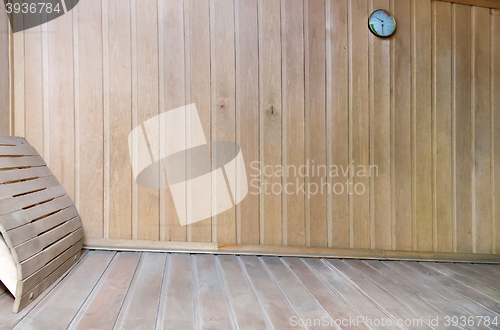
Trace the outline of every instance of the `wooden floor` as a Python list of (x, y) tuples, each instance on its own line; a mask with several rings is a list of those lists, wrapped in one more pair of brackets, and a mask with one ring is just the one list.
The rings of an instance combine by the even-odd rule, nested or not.
[[(73, 269), (19, 314), (11, 314), (13, 298), (4, 288), (0, 289), (0, 329), (34, 329), (38, 330), (79, 329), (275, 329), (333, 328), (344, 329), (500, 329), (500, 325), (494, 325), (496, 319), (500, 324), (500, 266), (486, 265), (419, 262), (369, 261), (332, 259), (210, 255), (89, 251)], [(446, 326), (446, 317), (456, 317), (460, 327)], [(388, 320), (395, 324), (399, 319), (401, 326), (387, 326)], [(363, 317), (366, 322), (355, 323)], [(333, 326), (334, 321), (342, 325)], [(324, 323), (333, 324), (325, 328)]]

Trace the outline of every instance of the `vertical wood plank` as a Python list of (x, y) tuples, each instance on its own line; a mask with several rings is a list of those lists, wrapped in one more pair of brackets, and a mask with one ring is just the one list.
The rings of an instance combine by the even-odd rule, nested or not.
[[(11, 127), (11, 107), (10, 103), (11, 93), (10, 81), (11, 77), (10, 66), (11, 61), (10, 58), (10, 43), (9, 39), (10, 29), (7, 14), (0, 18), (0, 43), (3, 47), (0, 51), (0, 71), (1, 75), (0, 80), (0, 99), (2, 100), (0, 103), (0, 134), (5, 135), (10, 135)], [(5, 8), (4, 3), (0, 3), (0, 10), (2, 13)]]
[(456, 177), (454, 206), (456, 209), (455, 214), (456, 220), (456, 251), (466, 253), (472, 252), (472, 178), (471, 174), (473, 161), (472, 159), (471, 102), (471, 10), (469, 6), (454, 4), (452, 5), (453, 15), (453, 109), (455, 119), (454, 124), (455, 173)]
[(419, 251), (433, 251), (433, 232), (432, 199), (433, 188), (432, 179), (432, 128), (431, 107), (432, 101), (431, 76), (432, 72), (431, 61), (431, 0), (422, 1), (412, 0), (412, 36), (413, 40), (412, 59), (412, 121), (413, 183), (413, 222), (414, 234), (413, 249)]
[(452, 111), (452, 34), (451, 3), (435, 1), (433, 11), (433, 74), (433, 131), (434, 183), (435, 188), (434, 201), (434, 221), (435, 227), (433, 232), (435, 241), (434, 246), (436, 251), (443, 252), (453, 252), (452, 193)]
[[(391, 197), (391, 39), (381, 39), (370, 33), (369, 41), (370, 53), (369, 63), (370, 91), (370, 159), (368, 173), (370, 185), (371, 248), (391, 250), (392, 244)], [(373, 0), (370, 4), (370, 12), (377, 9), (390, 10), (390, 0)]]
[(491, 37), (493, 41), (492, 48), (492, 57), (491, 61), (492, 65), (492, 75), (493, 79), (491, 88), (492, 96), (493, 132), (493, 153), (494, 157), (493, 164), (493, 176), (492, 174), (494, 185), (492, 202), (494, 211), (492, 215), (493, 219), (495, 234), (494, 238), (495, 246), (493, 253), (500, 254), (500, 171), (500, 10), (492, 10), (492, 22), (493, 32)]
[(51, 129), (49, 133), (49, 165), (52, 171), (68, 193), (74, 200), (75, 196), (75, 110), (74, 87), (74, 60), (73, 37), (73, 18), (74, 12), (72, 11), (54, 20), (47, 23), (47, 31), (52, 31), (48, 36), (49, 58), (48, 56), (49, 85), (48, 84), (50, 102), (49, 117)]
[[(186, 105), (185, 68), (184, 13), (184, 6), (182, 1), (170, 0), (172, 1), (159, 1), (159, 28), (160, 66), (159, 70), (160, 78), (160, 113), (162, 113)], [(181, 225), (180, 220), (175, 208), (172, 195), (169, 188), (160, 190), (160, 240), (175, 241), (186, 241), (187, 237), (186, 227)], [(160, 150), (163, 150), (169, 142), (168, 133), (160, 126)], [(186, 142), (185, 137), (175, 137), (180, 141)], [(182, 219), (183, 224), (186, 219)]]
[[(39, 154), (43, 155), (44, 151), (43, 110), (43, 80), (42, 57), (42, 30), (41, 25), (30, 29), (25, 33), (24, 40), (25, 73), (24, 80), (25, 87), (24, 96), (26, 119), (25, 117), (26, 132), (25, 136), (29, 143), (37, 150)], [(6, 77), (8, 73), (8, 66), (4, 76)], [(8, 100), (8, 96), (3, 100)], [(8, 116), (4, 119), (9, 120)]]
[(108, 146), (108, 152), (106, 160), (109, 184), (107, 200), (109, 204), (106, 207), (109, 220), (107, 230), (110, 238), (132, 239), (132, 185), (135, 184), (130, 165), (128, 147), (128, 136), (132, 129), (132, 94), (131, 85), (132, 81), (131, 72), (132, 68), (131, 47), (131, 12), (130, 1), (126, 1), (119, 4), (114, 1), (107, 1), (107, 26), (103, 27), (107, 30), (107, 38), (108, 42), (105, 46), (107, 60), (104, 64), (107, 69), (105, 92), (106, 99), (108, 134), (105, 138)]
[[(366, 172), (369, 164), (369, 99), (368, 54), (368, 29), (362, 24), (358, 23), (368, 21), (368, 2), (364, 0), (349, 0), (349, 8), (351, 15), (349, 19), (349, 28), (351, 32), (349, 36), (350, 58), (350, 103), (349, 107), (350, 121), (350, 153), (349, 186), (351, 226), (351, 248), (370, 248), (371, 244), (369, 209), (369, 179)], [(365, 174), (361, 169), (365, 167)]]
[[(186, 41), (186, 104), (196, 103), (198, 112), (207, 142), (211, 140), (211, 92), (210, 41), (210, 31), (209, 0), (204, 0), (200, 1), (196, 0), (185, 0), (185, 23), (186, 27), (185, 31)], [(212, 242), (212, 218), (204, 220), (188, 225), (188, 240), (195, 242)], [(198, 207), (192, 204), (189, 198), (187, 209)], [(188, 184), (188, 193), (190, 188)]]
[(304, 9), (305, 93), (305, 156), (312, 168), (305, 181), (310, 193), (306, 199), (306, 245), (326, 247), (328, 243), (327, 220), (327, 196), (329, 191), (326, 179), (327, 175), (326, 148), (326, 92), (325, 71), (326, 67), (325, 1), (305, 0)]
[[(13, 89), (13, 117), (14, 121), (13, 126), (13, 134), (16, 136), (25, 136), (25, 68), (24, 37), (25, 31), (19, 31), (19, 32), (11, 34), (12, 38), (12, 46), (14, 57), (12, 60), (13, 71), (14, 73), (12, 77)], [(13, 23), (17, 31), (19, 27), (23, 26), (23, 15), (16, 15), (16, 19)]]
[(303, 25), (303, 1), (290, 1), (282, 0), (281, 5), (282, 40), (282, 105), (283, 109), (282, 130), (282, 164), (285, 171), (282, 183), (284, 187), (292, 186), (291, 194), (285, 193), (283, 197), (283, 245), (297, 245), (302, 246), (306, 244), (305, 229), (305, 194), (301, 188), (305, 182), (304, 177), (300, 175), (298, 170), (300, 166), (305, 164), (304, 125), (304, 48)]
[[(136, 100), (133, 103), (136, 119), (135, 125), (140, 125), (145, 121), (158, 115), (159, 111), (158, 106), (159, 97), (158, 93), (159, 71), (159, 63), (158, 38), (148, 38), (142, 36), (156, 36), (158, 32), (157, 15), (152, 16), (151, 13), (157, 13), (157, 6), (158, 4), (156, 0), (148, 0), (146, 1), (135, 1), (135, 5), (132, 9), (135, 13), (135, 23), (132, 27), (135, 31), (135, 37), (132, 42), (133, 52), (136, 52), (136, 64), (133, 60), (133, 70), (136, 70), (136, 77), (135, 88), (137, 88)], [(146, 188), (135, 185), (136, 202), (133, 206), (137, 222), (136, 233), (136, 239), (159, 240), (159, 189), (154, 189)]]
[(260, 166), (258, 170), (253, 169), (249, 177), (250, 183), (250, 193), (260, 190), (260, 243), (268, 245), (283, 245), (282, 195), (271, 193), (265, 193), (264, 184), (271, 186), (281, 184), (283, 179), (274, 175), (267, 177), (262, 176), (264, 169), (269, 167), (274, 168), (281, 165), (282, 155), (282, 121), (281, 90), (282, 86), (281, 73), (281, 29), (280, 0), (258, 0), (259, 53), (259, 89), (260, 111)]
[[(326, 57), (327, 75), (326, 73), (327, 95), (326, 107), (327, 115), (327, 160), (328, 168), (346, 168), (349, 164), (349, 127), (348, 123), (349, 93), (349, 75), (348, 24), (348, 9), (346, 0), (328, 0), (327, 5), (327, 24)], [(340, 172), (336, 175), (328, 175), (328, 181), (331, 185), (332, 192), (328, 198), (328, 238), (330, 247), (339, 248), (350, 248), (350, 232), (348, 195), (345, 191), (345, 185), (348, 178)]]
[[(235, 1), (235, 17), (236, 85), (236, 142), (240, 145), (244, 158), (247, 177), (252, 171), (250, 164), (259, 160), (259, 94), (259, 52), (258, 13), (257, 0)], [(236, 207), (237, 231), (237, 244), (259, 244), (259, 195), (249, 193)], [(236, 189), (241, 189), (237, 185)]]
[[(236, 142), (236, 125), (235, 118), (236, 114), (235, 105), (235, 66), (234, 19), (234, 0), (211, 0), (210, 14), (211, 26), (211, 53), (211, 61), (212, 123), (212, 141), (231, 141)], [(236, 228), (235, 209), (233, 208), (214, 216), (217, 234), (217, 243), (226, 244), (236, 243)], [(215, 197), (217, 185), (213, 184), (213, 197)], [(218, 174), (214, 174), (214, 180), (216, 180)], [(215, 198), (214, 203), (218, 203)]]
[(392, 116), (393, 120), (391, 124), (393, 133), (392, 140), (393, 153), (392, 158), (393, 174), (392, 179), (394, 199), (393, 214), (394, 221), (393, 234), (393, 249), (400, 250), (411, 250), (413, 245), (412, 214), (412, 198), (411, 181), (412, 177), (411, 148), (411, 27), (411, 5), (410, 0), (394, 0), (392, 4), (395, 16), (398, 20), (397, 30), (393, 38), (392, 50), (392, 76), (398, 78), (392, 80), (393, 97), (392, 98), (393, 108)]
[(90, 0), (78, 5), (74, 19), (78, 19), (78, 77), (79, 99), (78, 97), (79, 125), (78, 130), (79, 146), (78, 150), (79, 166), (76, 173), (79, 183), (78, 199), (86, 201), (79, 204), (79, 213), (85, 221), (84, 232), (86, 237), (103, 237), (104, 196), (103, 177), (104, 160), (103, 155), (104, 139), (103, 134), (104, 126), (102, 81), (103, 77), (102, 21), (102, 5), (100, 0)]
[(473, 126), (473, 146), (474, 164), (473, 183), (474, 181), (473, 204), (474, 213), (473, 234), (475, 231), (475, 253), (492, 253), (491, 228), (491, 121), (490, 94), (490, 27), (489, 22), (490, 14), (487, 8), (472, 7), (472, 47), (473, 51), (472, 58), (472, 88)]

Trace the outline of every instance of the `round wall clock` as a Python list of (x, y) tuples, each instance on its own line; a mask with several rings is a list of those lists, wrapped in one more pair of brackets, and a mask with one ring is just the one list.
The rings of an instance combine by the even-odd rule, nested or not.
[(394, 17), (387, 11), (382, 9), (380, 9), (373, 12), (370, 16), (368, 20), (368, 25), (371, 32), (375, 35), (379, 37), (389, 37), (395, 32), (396, 28), (396, 21)]

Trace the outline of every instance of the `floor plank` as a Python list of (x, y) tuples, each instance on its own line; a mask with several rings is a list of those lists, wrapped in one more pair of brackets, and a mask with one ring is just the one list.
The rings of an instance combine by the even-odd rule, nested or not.
[(163, 284), (157, 324), (157, 329), (194, 329), (194, 307), (192, 281), (191, 259), (189, 254), (169, 254), (167, 260), (165, 270), (163, 277)]
[(286, 295), (299, 315), (304, 320), (312, 320), (309, 322), (306, 321), (306, 325), (311, 329), (318, 329), (322, 328), (321, 322), (316, 323), (314, 320), (330, 319), (330, 317), (314, 297), (306, 289), (299, 280), (281, 260), (279, 257), (263, 257), (262, 259), (274, 277), (276, 282)]
[[(407, 290), (403, 287), (394, 283), (391, 279), (379, 273), (364, 263), (360, 260), (344, 260), (345, 263), (362, 273), (374, 283), (397, 299), (402, 304), (423, 320), (435, 319), (444, 316), (417, 295)], [(450, 329), (455, 327), (447, 327), (439, 324), (433, 327), (436, 329)]]
[(499, 280), (500, 276), (496, 276), (496, 278), (492, 278), (487, 274), (479, 269), (475, 268), (475, 265), (465, 264), (461, 265), (461, 264), (448, 263), (446, 264), (441, 264), (444, 266), (455, 272), (466, 276), (466, 282), (478, 282), (491, 288), (500, 293), (500, 282)]
[(410, 267), (429, 277), (438, 281), (442, 284), (450, 288), (466, 297), (471, 300), (472, 300), (500, 316), (500, 303), (477, 291), (460, 282), (456, 281), (449, 277), (437, 271), (427, 267), (420, 263), (410, 262), (403, 262)]
[[(378, 320), (390, 318), (390, 316), (383, 311), (365, 296), (353, 287), (351, 283), (346, 281), (340, 274), (330, 268), (326, 263), (319, 259), (312, 258), (310, 259), (304, 259), (308, 266), (309, 266), (327, 283), (329, 287), (337, 293), (358, 315), (362, 315), (367, 322), (369, 319), (373, 320), (378, 319)], [(396, 326), (386, 326), (384, 327), (375, 325), (371, 328), (378, 329), (401, 329)]]
[(296, 312), (293, 310), (281, 291), (273, 282), (269, 276), (258, 258), (254, 256), (243, 256), (239, 258), (244, 268), (246, 276), (250, 280), (255, 291), (258, 295), (261, 302), (269, 316), (275, 329), (296, 329), (299, 327), (292, 327), (290, 324), (290, 319), (297, 316)]
[[(104, 330), (223, 329), (342, 329), (346, 330), (427, 329), (448, 329), (487, 330), (500, 329), (496, 324), (478, 325), (478, 316), (500, 320), (500, 284), (493, 265), (339, 259), (170, 253), (111, 252), (85, 251), (86, 255), (72, 268), (30, 305), (18, 314), (12, 313), (14, 299), (7, 290), (0, 291), (0, 330), (49, 329), (53, 330), (80, 329)], [(446, 317), (455, 317), (458, 322), (475, 320), (475, 324), (462, 324), (454, 327), (446, 326)], [(403, 323), (422, 319), (423, 325)]]
[(500, 275), (500, 265), (480, 265), (486, 267), (494, 271), (495, 273)]
[(69, 325), (88, 297), (112, 260), (116, 252), (111, 252), (91, 251), (87, 255), (59, 285), (44, 299), (25, 317), (17, 325), (14, 329), (30, 330), (49, 329), (66, 329)]
[(483, 294), (488, 296), (496, 301), (500, 301), (500, 292), (481, 283), (481, 282), (467, 276), (463, 273), (460, 273), (455, 271), (444, 264), (430, 263), (432, 262), (426, 263), (420, 263), (425, 266), (442, 273), (458, 282), (459, 282)]
[(136, 253), (120, 252), (114, 259), (95, 288), (70, 325), (68, 329), (75, 330), (97, 329), (102, 330), (112, 329), (118, 316), (138, 265), (141, 253)]
[[(361, 273), (348, 265), (344, 261), (337, 259), (328, 259), (328, 262), (338, 271), (343, 274), (365, 294), (373, 301), (383, 308), (395, 321), (400, 320), (409, 320), (418, 319), (419, 317), (406, 306), (397, 301), (391, 294), (377, 286)], [(431, 327), (425, 324), (425, 320), (424, 318), (422, 326), (405, 326), (406, 329), (431, 329)]]
[(114, 328), (124, 330), (130, 329), (133, 330), (142, 330), (155, 329), (156, 325), (164, 270), (165, 266), (166, 254), (162, 253), (143, 253), (140, 260), (136, 273), (133, 279), (122, 307)]
[(493, 269), (495, 268), (489, 267), (492, 265), (480, 264), (456, 264), (458, 265), (465, 268), (470, 269), (478, 273), (489, 277), (490, 279), (497, 280), (500, 278), (500, 273)]
[(195, 274), (193, 274), (195, 283), (195, 294), (199, 303), (195, 310), (200, 313), (195, 317), (199, 318), (202, 329), (212, 329), (217, 330), (232, 329), (233, 325), (233, 321), (231, 317), (230, 306), (227, 305), (227, 301), (225, 296), (220, 278), (216, 268), (215, 257), (212, 255), (192, 255), (193, 268), (195, 266)]
[(321, 305), (331, 317), (333, 321), (340, 325), (342, 329), (369, 329), (364, 323), (353, 325), (346, 320), (356, 319), (358, 315), (333, 291), (325, 284), (317, 274), (313, 271), (299, 258), (282, 258), (286, 264), (294, 273), (302, 283)]
[(383, 263), (409, 277), (433, 291), (448, 301), (474, 315), (488, 316), (493, 319), (496, 315), (489, 310), (480, 305), (477, 304), (466, 297), (445, 286), (439, 282), (416, 271), (401, 262), (394, 261), (392, 262), (385, 262)]
[(271, 325), (269, 318), (258, 301), (250, 285), (243, 275), (243, 271), (238, 261), (236, 256), (231, 256), (218, 256), (217, 258), (223, 273), (229, 294), (230, 302), (234, 309), (239, 328), (242, 329), (263, 329)]
[[(401, 273), (379, 261), (369, 260), (371, 261), (363, 261), (368, 265), (382, 274), (388, 277), (396, 284), (402, 285), (409, 291), (423, 299), (429, 304), (439, 311), (444, 316), (455, 317), (459, 318), (463, 316), (475, 316), (475, 315), (453, 304), (427, 287), (421, 284), (416, 280)], [(476, 329), (488, 329), (488, 327), (481, 325), (476, 325)]]
[(54, 289), (73, 269), (78, 263), (82, 261), (87, 254), (87, 251), (82, 251), (82, 253), (79, 261), (74, 265), (64, 274), (56, 281), (50, 286), (30, 304), (17, 314), (12, 313), (14, 302), (14, 297), (7, 290), (0, 295), (0, 330), (5, 330), (14, 328), (17, 323), (18, 323)]

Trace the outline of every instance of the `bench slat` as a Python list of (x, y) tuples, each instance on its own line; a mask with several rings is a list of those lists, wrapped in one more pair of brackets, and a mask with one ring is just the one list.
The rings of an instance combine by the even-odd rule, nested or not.
[(32, 223), (34, 219), (49, 215), (51, 213), (61, 210), (70, 206), (74, 205), (71, 199), (68, 195), (66, 195), (55, 199), (49, 202), (32, 207), (27, 209), (21, 210), (1, 216), (0, 217), (0, 222), (3, 226), (6, 231), (22, 226), (28, 223)]
[(9, 240), (12, 246), (15, 247), (27, 241), (36, 237), (41, 233), (48, 230), (65, 221), (78, 217), (78, 212), (74, 206), (71, 206), (65, 209), (64, 209), (59, 212), (47, 217), (42, 219), (8, 231)]
[(66, 195), (66, 192), (62, 186), (54, 186), (41, 191), (25, 195), (14, 197), (12, 197), (0, 200), (0, 216), (20, 210), (24, 208), (30, 207), (40, 203), (48, 201), (52, 199)]
[(23, 169), (18, 169), (7, 171), (0, 171), (0, 184), (5, 184), (3, 183), (10, 182), (20, 180), (24, 180), (26, 179), (40, 177), (38, 178), (52, 176), (52, 174), (49, 168), (45, 166), (35, 167)]

